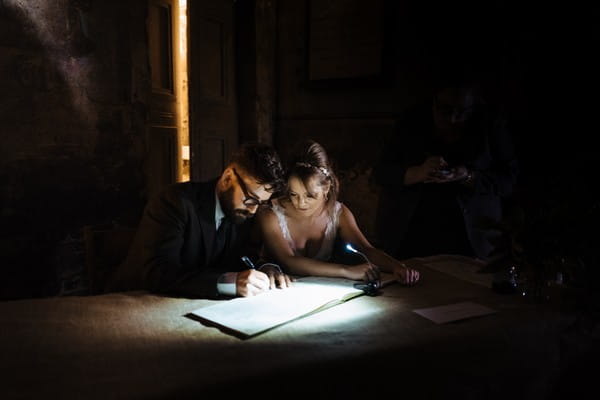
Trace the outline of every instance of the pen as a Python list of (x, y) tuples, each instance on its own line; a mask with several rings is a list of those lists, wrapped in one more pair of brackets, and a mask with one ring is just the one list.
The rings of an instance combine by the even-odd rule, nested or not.
[(244, 263), (245, 264), (251, 269), (256, 269), (254, 264), (253, 263), (247, 256), (245, 256), (241, 257), (241, 259)]

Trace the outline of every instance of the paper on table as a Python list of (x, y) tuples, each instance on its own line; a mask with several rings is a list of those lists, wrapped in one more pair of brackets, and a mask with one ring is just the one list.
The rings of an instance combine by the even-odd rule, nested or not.
[(290, 321), (324, 309), (363, 294), (362, 290), (354, 288), (355, 281), (342, 279), (319, 277), (308, 277), (297, 279), (291, 288), (283, 290), (277, 289), (252, 297), (240, 298), (219, 302), (213, 305), (194, 310), (191, 314), (245, 336), (252, 336)]
[(412, 310), (416, 313), (436, 323), (441, 324), (454, 321), (495, 313), (497, 311), (482, 305), (470, 302), (462, 302), (460, 303), (434, 307), (418, 309)]

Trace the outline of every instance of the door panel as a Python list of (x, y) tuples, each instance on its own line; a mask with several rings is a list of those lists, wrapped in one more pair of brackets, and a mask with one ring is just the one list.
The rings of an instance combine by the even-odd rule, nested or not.
[(189, 23), (189, 77), (190, 123), (191, 171), (192, 180), (206, 180), (220, 175), (230, 154), (238, 145), (236, 100), (234, 76), (235, 72), (233, 59), (234, 51), (233, 19), (234, 13), (234, 0), (206, 0), (190, 2), (188, 7)]
[(150, 100), (146, 141), (147, 149), (146, 170), (148, 195), (152, 195), (165, 186), (176, 181), (178, 176), (177, 165), (178, 138), (177, 123), (177, 100), (174, 88), (173, 55), (173, 9), (173, 0), (150, 0), (148, 4), (148, 19), (147, 23), (149, 47), (149, 59), (152, 87)]
[(150, 126), (148, 130), (147, 139), (148, 150), (147, 155), (149, 162), (147, 169), (147, 173), (153, 185), (149, 187), (151, 195), (155, 193), (167, 184), (175, 182), (176, 178), (177, 152), (177, 128)]
[(202, 18), (200, 19), (198, 28), (200, 37), (204, 39), (199, 41), (197, 50), (202, 55), (202, 60), (197, 66), (197, 74), (201, 98), (208, 101), (213, 100), (223, 103), (227, 103), (225, 86), (226, 88), (225, 75), (226, 75), (224, 55), (225, 44), (224, 40), (225, 36), (224, 28), (224, 24), (220, 22)]

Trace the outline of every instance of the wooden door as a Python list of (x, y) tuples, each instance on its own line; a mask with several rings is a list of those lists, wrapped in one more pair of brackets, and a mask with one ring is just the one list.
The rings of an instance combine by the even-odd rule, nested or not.
[(146, 171), (148, 193), (149, 197), (166, 185), (176, 181), (178, 174), (178, 155), (177, 100), (175, 86), (173, 47), (174, 28), (177, 27), (174, 0), (149, 0), (148, 5), (148, 13), (147, 26), (149, 49), (149, 60), (151, 76), (151, 94), (148, 118), (146, 144), (147, 148)]
[(188, 41), (190, 117), (191, 180), (207, 180), (220, 175), (230, 154), (238, 145), (234, 59), (234, 0), (205, 0), (201, 1), (190, 1), (188, 5), (189, 36)]

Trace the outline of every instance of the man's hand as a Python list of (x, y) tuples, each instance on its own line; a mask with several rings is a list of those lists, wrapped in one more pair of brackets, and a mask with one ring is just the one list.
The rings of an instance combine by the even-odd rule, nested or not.
[(236, 291), (238, 296), (247, 297), (257, 295), (270, 289), (270, 281), (268, 275), (260, 271), (251, 269), (242, 271), (237, 274), (236, 285)]

